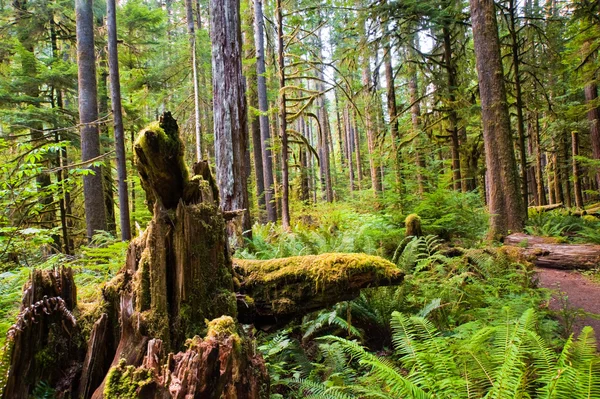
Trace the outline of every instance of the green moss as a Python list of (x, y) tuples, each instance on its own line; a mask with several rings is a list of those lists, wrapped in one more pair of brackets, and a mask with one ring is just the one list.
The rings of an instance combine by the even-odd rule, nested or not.
[(118, 364), (110, 369), (107, 375), (103, 394), (105, 398), (133, 399), (138, 398), (138, 393), (141, 388), (152, 383), (152, 375), (151, 370), (142, 367), (136, 368), (133, 366), (127, 366), (125, 360), (121, 359)]
[(405, 224), (406, 230), (405, 235), (406, 237), (413, 236), (419, 237), (423, 235), (421, 224), (421, 218), (417, 214), (413, 213), (408, 215), (405, 220)]
[(0, 397), (3, 397), (5, 387), (8, 380), (8, 373), (10, 368), (12, 355), (14, 344), (14, 340), (12, 337), (8, 337), (5, 342), (4, 346), (0, 355)]
[(152, 309), (140, 313), (147, 330), (147, 335), (151, 337), (161, 339), (165, 348), (169, 348), (170, 342), (170, 321), (169, 317), (166, 313), (162, 312), (158, 312)]
[(134, 290), (136, 293), (136, 309), (141, 312), (149, 309), (151, 304), (150, 281), (150, 252), (147, 247), (142, 253), (141, 258), (138, 265), (138, 269), (134, 278)]
[(311, 281), (314, 285), (315, 290), (324, 284), (346, 279), (355, 274), (370, 271), (379, 279), (394, 279), (401, 273), (394, 264), (380, 257), (363, 254), (354, 254), (326, 253), (328, 254), (301, 256), (268, 260), (244, 260), (238, 259), (234, 260), (235, 265), (241, 269), (240, 273), (245, 276), (244, 280), (246, 284), (265, 283), (284, 279), (305, 279)]
[(148, 204), (151, 211), (155, 200), (160, 199), (165, 208), (175, 208), (182, 197), (184, 189), (189, 179), (189, 173), (183, 158), (184, 153), (183, 142), (179, 139), (177, 130), (166, 132), (158, 122), (153, 122), (145, 129), (140, 132), (134, 144), (136, 163), (141, 179), (142, 186), (146, 192)]
[(207, 323), (207, 337), (213, 337), (218, 339), (223, 338), (227, 336), (233, 335), (237, 335), (237, 327), (235, 322), (233, 318), (229, 316), (222, 316), (212, 320)]
[(205, 339), (214, 339), (220, 342), (228, 340), (233, 344), (233, 349), (237, 352), (241, 351), (242, 345), (242, 340), (238, 332), (237, 325), (234, 319), (229, 316), (222, 316), (207, 322), (207, 334)]

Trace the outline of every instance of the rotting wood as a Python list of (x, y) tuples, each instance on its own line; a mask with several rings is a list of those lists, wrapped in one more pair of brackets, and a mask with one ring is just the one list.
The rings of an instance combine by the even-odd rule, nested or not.
[(504, 240), (504, 245), (516, 248), (532, 262), (538, 267), (542, 267), (558, 269), (593, 269), (600, 266), (600, 245), (584, 244), (568, 244), (558, 243), (551, 238), (537, 237), (519, 233), (508, 235)]

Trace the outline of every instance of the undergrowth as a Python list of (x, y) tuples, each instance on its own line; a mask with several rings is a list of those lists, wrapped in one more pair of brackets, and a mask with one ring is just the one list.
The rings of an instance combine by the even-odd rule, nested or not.
[[(262, 337), (263, 343), (259, 348), (267, 361), (272, 380), (273, 398), (478, 398), (523, 398), (600, 397), (584, 395), (587, 391), (595, 395), (600, 391), (600, 365), (592, 330), (586, 327), (578, 339), (561, 340), (557, 323), (547, 311), (548, 292), (534, 287), (532, 266), (516, 262), (500, 249), (442, 250), (440, 238), (429, 236), (408, 239), (400, 245), (393, 259), (407, 274), (402, 286), (363, 290), (359, 298), (305, 317), (301, 324), (294, 324), (274, 335)], [(573, 392), (573, 396), (565, 396), (565, 392)]]

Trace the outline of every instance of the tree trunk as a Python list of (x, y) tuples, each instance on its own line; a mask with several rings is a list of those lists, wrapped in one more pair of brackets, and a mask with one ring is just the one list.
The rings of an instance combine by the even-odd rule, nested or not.
[(452, 55), (452, 44), (450, 34), (449, 26), (445, 25), (443, 29), (444, 57), (446, 71), (447, 75), (449, 108), (450, 108), (448, 117), (451, 142), (452, 166), (453, 189), (457, 191), (462, 191), (462, 181), (460, 165), (460, 153), (458, 131), (458, 115), (456, 111), (456, 98), (457, 80), (456, 71)]
[(217, 177), (221, 199), (220, 205), (224, 211), (243, 211), (241, 215), (228, 223), (228, 230), (231, 237), (235, 239), (235, 246), (243, 246), (243, 236), (252, 231), (248, 200), (245, 158), (248, 148), (247, 109), (244, 80), (242, 73), (241, 25), (239, 0), (211, 0), (210, 5), (213, 81), (213, 106), (215, 141), (215, 152)]
[(256, 52), (257, 84), (259, 109), (260, 113), (259, 119), (260, 123), (261, 139), (261, 146), (263, 165), (264, 191), (267, 214), (267, 221), (272, 222), (277, 222), (277, 213), (274, 198), (274, 194), (273, 189), (274, 185), (272, 156), (271, 149), (271, 141), (269, 125), (266, 79), (264, 40), (264, 21), (262, 5), (262, 0), (255, 0), (254, 4), (255, 8), (255, 30)]
[[(108, 84), (108, 65), (106, 49), (102, 48), (100, 52), (98, 80), (98, 124), (101, 146), (101, 153), (104, 154), (110, 152), (113, 146), (109, 144), (111, 140), (108, 123), (105, 123), (110, 117), (108, 106), (109, 101)], [(116, 224), (114, 184), (111, 159), (107, 158), (104, 163), (102, 168), (104, 193), (105, 208), (107, 221), (107, 231), (116, 237)], [(106, 145), (101, 145), (103, 141)]]
[(362, 160), (360, 148), (360, 133), (358, 129), (358, 119), (356, 110), (354, 110), (353, 115), (354, 126), (353, 130), (354, 134), (354, 140), (353, 140), (355, 152), (356, 168), (357, 177), (358, 185), (358, 190), (361, 190), (363, 177)]
[[(244, 17), (244, 30), (243, 35), (245, 51), (245, 57), (244, 74), (246, 83), (247, 99), (249, 107), (248, 114), (252, 139), (252, 144), (254, 164), (254, 172), (256, 191), (258, 214), (260, 222), (264, 222), (265, 218), (264, 174), (263, 167), (261, 136), (258, 109), (259, 111), (257, 84), (257, 69), (255, 64), (256, 56), (254, 28), (254, 24), (255, 12), (248, 12)], [(251, 1), (245, 1), (250, 10), (254, 10), (253, 6)]]
[(115, 146), (117, 169), (120, 218), (121, 238), (124, 241), (131, 239), (131, 235), (128, 190), (125, 147), (121, 103), (120, 77), (119, 73), (117, 40), (116, 9), (115, 0), (107, 0), (108, 51), (109, 55), (109, 67), (114, 127)]
[(372, 98), (372, 89), (368, 55), (364, 57), (363, 64), (362, 79), (364, 94), (364, 101), (365, 105), (364, 112), (364, 122), (366, 131), (369, 156), (369, 162), (371, 181), (371, 186), (375, 196), (378, 196), (382, 190), (379, 167), (379, 162), (377, 154), (376, 137), (375, 124), (373, 119)]
[[(600, 108), (592, 106), (587, 113), (587, 117), (590, 124), (590, 132), (592, 151), (593, 159), (600, 160)], [(598, 96), (597, 84), (593, 83), (590, 83), (584, 88), (586, 103), (594, 103)], [(597, 186), (600, 187), (600, 168), (597, 168), (595, 176)]]
[[(421, 114), (418, 90), (417, 70), (413, 63), (416, 62), (415, 51), (411, 48), (410, 53), (411, 59), (409, 65), (409, 91), (412, 132), (415, 137), (414, 141), (415, 153), (415, 161), (418, 192), (419, 197), (422, 198), (425, 191), (425, 178), (423, 173), (426, 166), (423, 155), (421, 153), (421, 125)], [(418, 44), (413, 37), (413, 46), (417, 46)]]
[(199, 96), (198, 73), (198, 69), (196, 57), (196, 38), (192, 0), (185, 0), (186, 14), (186, 18), (189, 41), (190, 46), (191, 58), (192, 75), (194, 91), (194, 108), (195, 130), (195, 139), (196, 161), (199, 162), (202, 158), (202, 135), (200, 111)]
[(575, 198), (575, 203), (577, 208), (583, 208), (584, 204), (581, 185), (581, 174), (578, 162), (576, 158), (579, 154), (579, 140), (577, 131), (572, 131), (572, 161), (573, 175), (573, 179)]
[[(92, 0), (77, 0), (75, 9), (76, 13), (78, 81), (79, 93), (79, 112), (81, 127), (81, 143), (82, 161), (85, 162), (100, 156), (100, 145), (97, 121), (98, 117), (96, 73), (94, 42), (94, 26)], [(103, 231), (107, 229), (102, 176), (102, 167), (89, 166), (93, 174), (83, 176), (83, 186), (85, 213), (88, 241), (98, 231)]]
[[(515, 0), (509, 0), (510, 25), (511, 47), (515, 85), (515, 93), (517, 117), (517, 125), (519, 156), (521, 175), (521, 191), (523, 198), (524, 208), (525, 212), (529, 202), (528, 197), (527, 164), (526, 151), (525, 129), (524, 122), (521, 85), (520, 66), (520, 53), (518, 33), (516, 24), (517, 12)], [(527, 218), (526, 211), (523, 217)]]
[(395, 84), (392, 62), (392, 49), (388, 41), (384, 47), (384, 63), (386, 82), (386, 90), (388, 114), (390, 121), (391, 147), (393, 159), (396, 183), (400, 192), (401, 178), (401, 164), (400, 153), (398, 147), (400, 141), (398, 121), (398, 113), (396, 101)]
[(506, 235), (509, 230), (516, 232), (521, 231), (524, 225), (522, 197), (519, 192), (515, 157), (513, 152), (508, 109), (504, 84), (494, 0), (470, 0), (474, 42), (477, 69), (479, 80), (479, 88), (482, 107), (482, 120), (484, 132), (484, 141), (490, 190), (489, 210), (491, 215), (490, 228), (490, 237), (495, 239)]
[(286, 96), (283, 90), (286, 81), (285, 74), (284, 48), (283, 33), (283, 14), (281, 0), (277, 0), (276, 7), (278, 46), (279, 87), (280, 85), (279, 104), (279, 128), (282, 145), (281, 151), (282, 155), (282, 190), (281, 201), (282, 227), (287, 230), (290, 228), (289, 199), (288, 139), (287, 132), (287, 127)]

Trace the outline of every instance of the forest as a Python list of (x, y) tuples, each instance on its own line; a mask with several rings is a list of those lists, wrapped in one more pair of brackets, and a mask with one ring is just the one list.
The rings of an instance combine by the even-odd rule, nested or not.
[(489, 398), (600, 399), (600, 347), (594, 334), (600, 326), (600, 3), (594, 0), (15, 0), (0, 0), (0, 399), (94, 398), (307, 399)]

